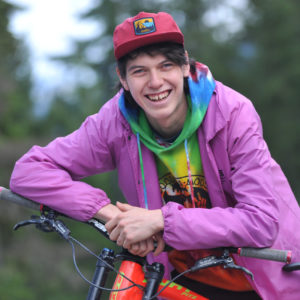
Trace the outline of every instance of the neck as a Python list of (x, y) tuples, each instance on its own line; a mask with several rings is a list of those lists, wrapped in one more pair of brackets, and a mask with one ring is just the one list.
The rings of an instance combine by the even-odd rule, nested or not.
[[(180, 114), (176, 113), (172, 114), (170, 117), (162, 119), (157, 120), (157, 119), (153, 120), (151, 117), (147, 116), (147, 118), (151, 126), (161, 137), (166, 138), (171, 138), (175, 136), (180, 135), (179, 134), (183, 128), (187, 113), (187, 105), (183, 105), (183, 106), (178, 109)], [(186, 100), (185, 103), (186, 104)]]
[(166, 138), (171, 138), (178, 135), (181, 131), (183, 127), (184, 123), (185, 117), (184, 120), (179, 122), (180, 121), (173, 122), (169, 122), (165, 120), (163, 122), (159, 123), (156, 122), (152, 124), (153, 123), (149, 120), (150, 123), (153, 128), (161, 137)]

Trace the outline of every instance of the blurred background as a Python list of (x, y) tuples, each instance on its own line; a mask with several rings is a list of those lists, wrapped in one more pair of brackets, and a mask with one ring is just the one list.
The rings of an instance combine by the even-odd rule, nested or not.
[[(114, 27), (128, 17), (136, 14), (140, 11), (165, 11), (171, 13), (185, 35), (185, 45), (191, 56), (209, 66), (215, 78), (245, 95), (252, 100), (263, 122), (264, 135), (273, 157), (278, 161), (286, 175), (298, 199), (300, 199), (300, 158), (299, 154), (300, 142), (299, 136), (300, 126), (299, 116), (300, 108), (300, 2), (295, 0), (226, 0), (221, 1), (213, 0), (138, 0), (42, 0), (0, 0), (0, 186), (8, 187), (10, 175), (16, 160), (34, 144), (45, 145), (57, 136), (64, 136), (78, 127), (89, 114), (96, 113), (104, 103), (114, 95), (116, 82), (115, 67), (112, 45), (112, 35)], [(18, 300), (35, 299), (85, 299), (88, 287), (77, 275), (73, 266), (70, 246), (54, 234), (45, 234), (32, 228), (25, 228), (13, 233), (12, 228), (15, 223), (28, 217), (32, 212), (15, 206), (0, 203), (0, 299)], [(97, 254), (102, 247), (111, 245), (85, 225), (69, 222), (74, 236), (84, 242)], [(86, 182), (104, 189), (113, 200), (123, 199), (117, 187), (117, 175), (113, 172), (87, 178)], [(78, 262), (84, 274), (91, 278), (96, 261), (78, 249)]]

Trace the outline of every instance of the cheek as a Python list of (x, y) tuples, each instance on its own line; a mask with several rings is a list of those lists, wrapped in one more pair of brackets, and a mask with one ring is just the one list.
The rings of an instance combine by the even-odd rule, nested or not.
[(173, 73), (168, 75), (168, 79), (169, 83), (175, 87), (177, 87), (177, 90), (179, 90), (183, 89), (184, 84), (184, 80), (185, 74), (182, 70), (177, 70), (177, 71)]
[(176, 89), (179, 93), (183, 92), (184, 88), (184, 81), (183, 77), (179, 79), (178, 78), (177, 76), (177, 80), (175, 80), (173, 81), (173, 85), (177, 87)]
[(134, 84), (133, 84), (130, 82), (127, 83), (128, 90), (126, 91), (129, 91), (135, 102), (140, 105), (140, 101), (139, 100), (141, 97), (141, 93), (139, 89), (138, 88), (136, 83)]
[(143, 87), (141, 83), (142, 82), (138, 82), (140, 81), (138, 80), (127, 81), (127, 86), (133, 96), (134, 94), (136, 95), (140, 93), (142, 93)]

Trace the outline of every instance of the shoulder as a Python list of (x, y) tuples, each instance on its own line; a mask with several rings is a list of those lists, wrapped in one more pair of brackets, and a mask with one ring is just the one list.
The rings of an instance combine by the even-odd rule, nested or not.
[(109, 100), (105, 103), (98, 112), (94, 114), (87, 117), (77, 132), (77, 136), (80, 138), (87, 137), (94, 146), (101, 145), (113, 146), (122, 142), (124, 136), (130, 128), (127, 122), (124, 118), (121, 113), (118, 105), (118, 101), (120, 96), (120, 91)]
[(243, 111), (246, 113), (251, 113), (251, 116), (255, 111), (253, 103), (246, 97), (240, 93), (233, 89), (227, 86), (222, 83), (217, 81), (214, 95), (215, 99), (215, 103), (221, 112), (225, 120), (229, 120), (234, 114), (239, 113)]
[(244, 118), (245, 121), (255, 120), (261, 122), (258, 113), (257, 113), (253, 104), (249, 99), (240, 93), (233, 89), (225, 85), (220, 82), (216, 82), (216, 87), (212, 99), (211, 103), (211, 107), (209, 107), (211, 113), (216, 114), (216, 117), (223, 118), (225, 122), (229, 122), (237, 118)]
[(118, 101), (121, 94), (121, 91), (120, 91), (116, 94), (102, 106), (97, 114), (95, 114), (95, 118), (103, 120), (102, 119), (106, 121), (112, 121), (121, 117), (120, 111), (118, 105)]
[(228, 129), (233, 126), (237, 126), (241, 128), (246, 128), (255, 124), (255, 128), (261, 131), (261, 124), (260, 119), (251, 101), (246, 97), (240, 93), (216, 80), (216, 86), (213, 95), (209, 104), (203, 125), (207, 137), (210, 139), (214, 137), (216, 133), (226, 128)]
[(93, 123), (94, 127), (95, 125), (98, 130), (104, 131), (108, 131), (113, 134), (113, 131), (119, 131), (125, 129), (128, 127), (127, 122), (121, 113), (120, 109), (118, 104), (121, 93), (121, 91), (120, 91), (116, 94), (101, 107), (99, 111), (95, 114), (88, 117), (86, 121), (89, 122)]

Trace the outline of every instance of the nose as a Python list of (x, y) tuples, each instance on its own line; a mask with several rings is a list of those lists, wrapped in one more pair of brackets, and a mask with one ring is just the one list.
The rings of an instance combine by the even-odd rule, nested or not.
[(148, 84), (150, 88), (156, 89), (160, 87), (163, 83), (163, 78), (160, 73), (160, 72), (156, 70), (152, 70), (149, 74), (149, 80)]

